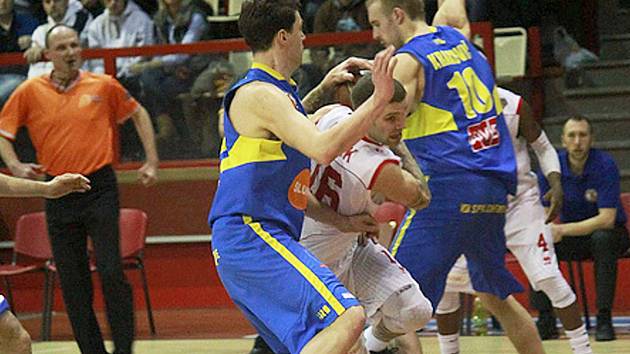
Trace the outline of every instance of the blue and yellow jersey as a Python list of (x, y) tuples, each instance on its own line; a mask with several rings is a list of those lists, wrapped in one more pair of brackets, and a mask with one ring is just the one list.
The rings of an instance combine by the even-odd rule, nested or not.
[(501, 112), (502, 108), (492, 70), (486, 60), (463, 35), (452, 27), (431, 27), (432, 32), (414, 37), (399, 49), (397, 53), (407, 53), (411, 55), (423, 65), (425, 82), (423, 98), (409, 116), (403, 135), (405, 142), (425, 173), (429, 176), (462, 172), (472, 172), (496, 177), (503, 181), (510, 192), (514, 194), (516, 183), (516, 164), (508, 129)]
[(298, 95), (293, 81), (289, 82), (278, 72), (266, 66), (254, 63), (247, 75), (232, 87), (226, 95), (224, 101), (224, 123), (225, 137), (223, 141), (220, 156), (220, 174), (218, 186), (209, 217), (209, 223), (211, 227), (218, 218), (230, 216), (249, 216), (254, 220), (273, 224), (289, 233), (297, 241), (300, 235), (307, 201), (307, 193), (309, 186), (309, 174), (310, 160), (300, 152), (286, 145), (282, 141), (242, 136), (234, 129), (229, 116), (230, 106), (237, 90), (244, 85), (256, 81), (268, 82), (285, 92), (292, 101), (296, 110), (307, 116)]

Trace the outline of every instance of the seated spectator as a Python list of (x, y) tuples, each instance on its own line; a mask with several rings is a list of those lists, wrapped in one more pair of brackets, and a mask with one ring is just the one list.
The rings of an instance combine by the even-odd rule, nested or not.
[(62, 23), (71, 27), (80, 34), (80, 37), (83, 43), (87, 43), (87, 31), (84, 31), (92, 20), (92, 16), (83, 6), (79, 0), (42, 0), (43, 6), (47, 16), (47, 23), (38, 26), (33, 33), (31, 46), (25, 53), (25, 57), (30, 65), (28, 76), (30, 78), (49, 73), (52, 69), (52, 63), (48, 62), (40, 62), (43, 58), (43, 53), (46, 46), (45, 40), (47, 31), (55, 24)]
[[(605, 152), (591, 147), (593, 136), (592, 126), (586, 118), (578, 116), (567, 119), (563, 129), (562, 142), (565, 149), (558, 152), (561, 165), (562, 184), (564, 191), (563, 206), (560, 217), (561, 223), (552, 225), (552, 233), (554, 238), (556, 253), (559, 260), (575, 260), (593, 258), (598, 312), (597, 317), (596, 341), (615, 340), (615, 334), (611, 319), (611, 312), (614, 299), (617, 275), (617, 258), (627, 250), (630, 244), (626, 227), (626, 216), (620, 200), (620, 178), (619, 171), (612, 157)], [(554, 333), (556, 323), (549, 300), (541, 293), (531, 293), (532, 304), (540, 311), (538, 325), (542, 338)], [(542, 196), (549, 190), (546, 180), (539, 175)]]
[(304, 24), (304, 33), (313, 33), (313, 26), (316, 14), (319, 8), (324, 2), (326, 0), (303, 0), (302, 3), (302, 13)]
[(88, 11), (89, 11), (93, 18), (95, 18), (103, 13), (105, 8), (103, 4), (100, 0), (81, 0), (81, 2), (84, 8)]
[[(31, 42), (31, 35), (37, 26), (37, 22), (35, 18), (25, 13), (16, 13), (14, 9), (14, 0), (0, 0), (0, 53), (21, 52), (28, 48)], [(7, 66), (3, 64), (0, 68), (0, 109), (18, 85), (26, 79), (27, 67), (19, 65)]]
[[(89, 48), (112, 48), (135, 47), (150, 45), (155, 43), (153, 22), (145, 12), (132, 0), (104, 0), (106, 10), (93, 21), (86, 29)], [(132, 96), (141, 100), (141, 90), (139, 77), (131, 72), (131, 66), (143, 60), (143, 57), (119, 57), (117, 61), (117, 78), (124, 87), (129, 91)], [(127, 122), (121, 128), (121, 148), (124, 160), (141, 160), (142, 147), (136, 133), (132, 122)], [(104, 73), (103, 60), (90, 60), (90, 71), (98, 73)]]
[[(157, 117), (157, 139), (161, 154), (167, 158), (178, 158), (185, 157), (191, 148), (189, 131), (184, 119), (181, 105), (177, 98), (179, 94), (188, 92), (198, 74), (207, 67), (210, 57), (203, 55), (174, 54), (154, 58), (150, 61), (136, 63), (131, 66), (131, 73), (139, 74), (146, 104), (152, 116)], [(205, 7), (196, 0), (159, 0), (160, 7), (153, 20), (157, 31), (159, 42), (171, 44), (186, 44), (209, 39), (209, 27), (206, 19), (208, 12)]]

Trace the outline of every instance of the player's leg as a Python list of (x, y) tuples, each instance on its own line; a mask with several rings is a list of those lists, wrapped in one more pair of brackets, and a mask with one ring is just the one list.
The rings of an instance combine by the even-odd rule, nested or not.
[(29, 334), (22, 326), (16, 317), (11, 312), (6, 301), (2, 295), (0, 295), (0, 354), (31, 354), (31, 339)]
[(357, 300), (338, 280), (331, 271), (281, 228), (252, 220), (246, 217), (239, 220), (228, 218), (215, 222), (213, 244), (213, 253), (218, 272), (226, 289), (235, 302), (245, 313), (275, 353), (347, 353), (359, 337), (365, 321), (365, 315)]
[(418, 285), (408, 272), (394, 258), (383, 246), (370, 240), (354, 249), (351, 266), (346, 276), (339, 275), (358, 298), (364, 307), (369, 320), (370, 326), (364, 333), (367, 350), (378, 353), (386, 349), (390, 341), (408, 332), (414, 332), (422, 327), (430, 320), (432, 313), (432, 307), (429, 301), (422, 293)]
[(512, 295), (503, 300), (492, 294), (484, 293), (479, 293), (478, 295), (484, 305), (501, 323), (508, 337), (518, 352), (522, 354), (527, 353), (535, 354), (544, 352), (541, 341), (533, 321), (530, 315), (525, 309)]

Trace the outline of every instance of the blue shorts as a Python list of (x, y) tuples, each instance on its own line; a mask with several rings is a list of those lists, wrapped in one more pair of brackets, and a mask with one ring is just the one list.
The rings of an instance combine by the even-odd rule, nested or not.
[(1, 314), (9, 310), (9, 306), (8, 302), (4, 296), (0, 295), (0, 314)]
[(423, 293), (428, 297), (435, 310), (443, 294), (448, 273), (459, 256), (463, 253), (467, 258), (472, 285), (476, 291), (490, 293), (503, 299), (513, 293), (523, 291), (522, 287), (505, 267), (506, 241), (504, 231), (507, 196), (507, 189), (498, 179), (475, 174), (468, 173), (454, 175), (431, 177), (428, 184), (433, 197), (429, 207), (418, 212), (409, 211), (391, 245), (391, 250), (395, 257), (410, 273), (419, 284)]
[(276, 353), (299, 353), (306, 344), (319, 332), (329, 326), (348, 308), (359, 305), (358, 301), (326, 266), (290, 236), (285, 230), (271, 225), (267, 222), (257, 222), (246, 216), (242, 217), (221, 217), (214, 222), (213, 229), (212, 249), (217, 270), (223, 284), (231, 298), (240, 308), (265, 340)]

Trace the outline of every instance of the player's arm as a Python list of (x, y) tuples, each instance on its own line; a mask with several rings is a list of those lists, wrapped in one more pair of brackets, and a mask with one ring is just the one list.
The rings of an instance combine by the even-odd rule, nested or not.
[[(393, 85), (392, 74), (396, 61), (390, 60), (393, 53), (393, 46), (377, 55), (373, 68), (373, 78), (375, 86), (375, 90), (372, 96), (354, 111), (348, 119), (323, 132), (319, 131), (314, 124), (295, 109), (292, 102), (285, 93), (269, 84), (263, 83), (256, 83), (245, 86), (238, 91), (230, 107), (230, 117), (243, 119), (235, 125), (237, 130), (243, 126), (256, 125), (262, 129), (252, 129), (253, 134), (247, 136), (262, 136), (262, 130), (270, 132), (282, 141), (300, 151), (318, 163), (327, 165), (337, 156), (350, 148), (365, 135), (375, 119), (380, 116), (393, 95)], [(254, 117), (255, 123), (244, 121), (245, 117)]]
[(28, 178), (32, 179), (41, 178), (44, 176), (41, 165), (32, 163), (22, 163), (18, 158), (13, 145), (12, 141), (4, 137), (0, 137), (0, 155), (12, 174), (17, 177)]
[(564, 237), (571, 236), (587, 236), (593, 233), (594, 231), (602, 229), (614, 229), (617, 209), (615, 208), (598, 208), (599, 213), (596, 216), (577, 222), (552, 225), (552, 229), (555, 243), (556, 242)]
[(421, 209), (427, 207), (430, 201), (430, 194), (423, 179), (418, 179), (395, 163), (385, 163), (376, 177), (372, 187), (372, 191), (381, 194), (391, 201), (399, 203), (411, 209)]
[(519, 110), (519, 135), (526, 139), (528, 143), (534, 151), (541, 167), (541, 169), (547, 180), (550, 188), (543, 198), (550, 202), (547, 212), (546, 223), (550, 222), (557, 218), (562, 208), (563, 195), (563, 191), (561, 183), (561, 173), (560, 164), (557, 153), (547, 136), (533, 117), (531, 109), (527, 102), (521, 99)]
[(445, 25), (450, 26), (460, 31), (466, 38), (470, 39), (471, 33), (470, 23), (466, 13), (465, 0), (438, 0), (438, 11), (437, 11), (432, 24), (435, 26), (440, 25)]
[(367, 70), (372, 69), (372, 64), (369, 60), (351, 57), (336, 66), (327, 73), (322, 81), (305, 96), (302, 102), (305, 109), (308, 113), (314, 112), (322, 106), (326, 102), (328, 98), (332, 96), (334, 90), (339, 86), (356, 80), (356, 76), (352, 73), (361, 70)]
[(139, 170), (139, 180), (146, 186), (154, 184), (157, 180), (157, 171), (159, 161), (155, 141), (155, 135), (151, 121), (148, 113), (144, 107), (140, 106), (131, 116), (131, 118), (137, 131), (145, 152), (146, 161)]
[(5, 197), (36, 197), (57, 198), (73, 192), (84, 192), (90, 189), (89, 179), (79, 174), (66, 174), (58, 176), (47, 182), (36, 181), (20, 178), (0, 174), (0, 196)]
[(424, 89), (424, 70), (421, 64), (408, 53), (401, 53), (396, 55), (397, 63), (393, 73), (394, 78), (402, 84), (406, 91), (405, 103), (408, 111), (410, 113), (414, 112), (417, 104), (422, 98)]
[(310, 191), (308, 194), (308, 202), (306, 211), (306, 215), (315, 220), (333, 226), (343, 232), (378, 232), (378, 223), (368, 213), (350, 216), (341, 215), (324, 203), (320, 202)]

